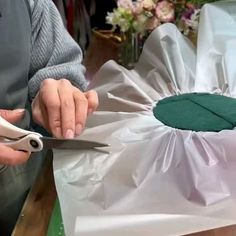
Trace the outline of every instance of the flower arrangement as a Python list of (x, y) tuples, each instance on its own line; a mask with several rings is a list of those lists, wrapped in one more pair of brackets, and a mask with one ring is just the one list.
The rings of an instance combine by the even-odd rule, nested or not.
[(106, 19), (107, 23), (112, 25), (112, 30), (114, 31), (118, 29), (121, 34), (121, 47), (119, 58), (120, 56), (119, 62), (128, 68), (132, 68), (138, 59), (142, 49), (145, 40), (149, 33), (161, 24), (169, 22), (176, 24), (176, 25), (184, 35), (188, 36), (195, 45), (196, 43), (200, 12), (202, 5), (208, 2), (213, 2), (217, 0), (132, 0), (117, 0), (117, 8), (113, 9), (113, 12), (108, 12)]
[(127, 31), (139, 33), (144, 34), (151, 31), (161, 24), (168, 22), (175, 23), (180, 29), (186, 35), (191, 31), (197, 32), (200, 12), (200, 9), (204, 3), (216, 1), (214, 0), (151, 0), (138, 0), (134, 1), (130, 0), (117, 0), (117, 8), (112, 11), (114, 12), (108, 12), (106, 19), (107, 23), (112, 25), (114, 30), (118, 28), (122, 32), (127, 32)]

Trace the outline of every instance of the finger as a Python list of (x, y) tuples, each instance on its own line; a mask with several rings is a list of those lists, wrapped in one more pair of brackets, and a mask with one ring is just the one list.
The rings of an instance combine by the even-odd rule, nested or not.
[(48, 117), (45, 106), (44, 105), (40, 98), (40, 93), (38, 93), (32, 102), (32, 117), (34, 121), (34, 122), (43, 127), (49, 131), (50, 131), (48, 121)]
[(47, 111), (46, 107), (42, 101), (41, 100), (40, 98), (40, 104), (39, 102), (40, 108), (40, 112), (43, 120), (43, 124), (42, 126), (50, 133), (52, 133), (51, 128), (50, 130), (49, 119), (49, 115)]
[(74, 138), (75, 132), (75, 106), (73, 94), (73, 88), (71, 84), (68, 80), (63, 79), (61, 80), (60, 81), (60, 85), (58, 88), (58, 93), (60, 98), (61, 106), (61, 120), (62, 134), (64, 138)]
[(10, 165), (11, 166), (21, 164), (25, 162), (29, 159), (30, 153), (31, 152), (18, 151), (11, 148), (2, 144), (0, 144), (0, 164), (6, 165)]
[(0, 109), (0, 116), (6, 120), (11, 123), (14, 123), (21, 120), (24, 116), (25, 112), (25, 109), (20, 109), (10, 110)]
[(90, 90), (86, 92), (85, 91), (85, 95), (88, 101), (88, 115), (93, 113), (97, 108), (99, 103), (97, 92), (94, 90)]
[(48, 120), (48, 124), (49, 128), (54, 136), (58, 138), (62, 138), (61, 123), (61, 109), (60, 98), (58, 92), (57, 81), (52, 79), (46, 79), (48, 80), (44, 80), (40, 93), (41, 94), (40, 99), (40, 103), (41, 103), (45, 106), (47, 118)]
[(74, 94), (73, 92), (74, 97), (75, 109), (75, 131), (76, 135), (82, 134), (81, 133), (85, 125), (86, 119), (87, 119), (88, 105), (88, 101), (85, 95), (79, 89), (75, 89)]

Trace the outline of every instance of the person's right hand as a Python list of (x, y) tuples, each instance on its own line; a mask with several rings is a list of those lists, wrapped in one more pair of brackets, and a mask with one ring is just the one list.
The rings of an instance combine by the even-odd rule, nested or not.
[[(0, 165), (14, 165), (21, 164), (28, 160), (29, 156), (30, 156), (30, 152), (18, 151), (11, 148), (1, 143), (0, 144)], [(0, 116), (6, 120), (11, 123), (14, 123), (22, 119), (24, 115), (24, 109), (8, 110), (6, 110), (0, 109)]]

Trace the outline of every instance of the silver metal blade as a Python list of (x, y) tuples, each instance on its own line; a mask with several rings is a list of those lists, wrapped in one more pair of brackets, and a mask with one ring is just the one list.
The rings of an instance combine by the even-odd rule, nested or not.
[(107, 147), (110, 145), (103, 143), (97, 142), (84, 140), (72, 139), (58, 139), (50, 137), (41, 137), (42, 143), (43, 141), (44, 148), (49, 149), (53, 149), (51, 148), (58, 149), (75, 149), (79, 150), (86, 149), (92, 149), (100, 147)]

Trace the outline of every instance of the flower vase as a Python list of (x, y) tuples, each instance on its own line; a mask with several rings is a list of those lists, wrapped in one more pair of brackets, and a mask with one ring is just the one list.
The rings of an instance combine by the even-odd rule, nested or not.
[(119, 57), (119, 63), (128, 69), (133, 69), (135, 64), (138, 60), (141, 52), (142, 46), (140, 35), (137, 33), (125, 32), (127, 33), (123, 33), (122, 38), (122, 42), (120, 48)]

